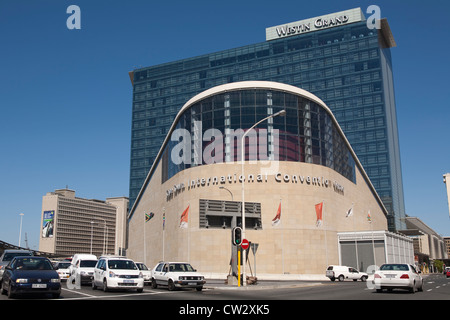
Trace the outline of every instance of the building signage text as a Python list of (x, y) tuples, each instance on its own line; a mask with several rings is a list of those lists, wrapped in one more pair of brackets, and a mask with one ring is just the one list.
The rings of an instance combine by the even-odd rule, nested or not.
[(362, 12), (361, 8), (357, 8), (349, 10), (312, 18), (277, 26), (271, 27), (266, 29), (266, 40), (268, 41), (315, 31), (336, 27), (356, 22), (364, 21), (365, 19), (364, 15)]
[[(217, 185), (229, 183), (242, 183), (245, 178), (245, 183), (267, 183), (269, 179), (269, 174), (249, 174), (245, 176), (234, 174), (229, 174), (227, 175), (217, 176), (205, 178), (204, 177), (191, 179), (186, 183), (180, 183), (175, 185), (166, 191), (167, 200), (169, 200), (183, 191), (212, 185)], [(309, 176), (284, 174), (279, 172), (272, 176), (274, 180), (279, 183), (283, 183), (302, 184), (327, 188), (332, 187), (334, 191), (340, 194), (344, 195), (344, 187), (336, 181), (332, 181), (322, 176)]]

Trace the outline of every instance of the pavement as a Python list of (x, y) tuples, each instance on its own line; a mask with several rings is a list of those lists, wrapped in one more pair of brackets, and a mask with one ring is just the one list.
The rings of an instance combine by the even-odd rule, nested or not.
[(226, 280), (228, 276), (215, 276), (206, 276), (206, 283), (203, 287), (208, 289), (231, 290), (253, 290), (285, 288), (291, 288), (306, 287), (322, 285), (322, 282), (327, 281), (331, 281), (323, 275), (265, 275), (257, 276), (257, 283), (238, 286), (237, 283), (233, 284), (228, 284)]

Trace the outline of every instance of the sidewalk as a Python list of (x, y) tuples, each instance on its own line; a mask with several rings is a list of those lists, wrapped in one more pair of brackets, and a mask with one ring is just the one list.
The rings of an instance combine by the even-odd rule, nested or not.
[(246, 286), (241, 285), (241, 286), (227, 284), (226, 281), (227, 275), (209, 274), (210, 275), (205, 275), (206, 281), (204, 288), (210, 289), (231, 290), (251, 290), (284, 288), (305, 287), (321, 285), (321, 282), (330, 281), (326, 276), (322, 275), (272, 275), (257, 275), (257, 284), (249, 284)]

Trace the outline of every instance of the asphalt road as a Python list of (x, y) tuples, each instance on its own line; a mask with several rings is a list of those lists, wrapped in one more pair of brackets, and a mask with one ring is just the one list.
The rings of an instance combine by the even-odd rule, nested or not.
[[(61, 296), (57, 301), (63, 300), (67, 301), (90, 300), (98, 301), (105, 300), (118, 300), (123, 301), (127, 300), (180, 301), (186, 300), (191, 301), (232, 301), (236, 302), (243, 301), (268, 301), (313, 300), (321, 301), (326, 300), (353, 301), (362, 300), (450, 300), (450, 279), (440, 274), (424, 276), (424, 291), (413, 294), (402, 290), (386, 291), (379, 293), (367, 287), (367, 283), (350, 281), (338, 282), (327, 281), (323, 282), (294, 281), (284, 282), (262, 282), (258, 285), (238, 288), (211, 284), (201, 292), (189, 289), (185, 289), (174, 291), (169, 291), (164, 287), (153, 289), (147, 285), (142, 293), (137, 293), (133, 291), (120, 291), (104, 292), (100, 290), (94, 290), (89, 286), (83, 286), (78, 290), (69, 290), (64, 283)], [(47, 299), (54, 300), (49, 297), (37, 296), (22, 296), (12, 300), (36, 300)], [(4, 295), (0, 295), (0, 301), (9, 299)]]

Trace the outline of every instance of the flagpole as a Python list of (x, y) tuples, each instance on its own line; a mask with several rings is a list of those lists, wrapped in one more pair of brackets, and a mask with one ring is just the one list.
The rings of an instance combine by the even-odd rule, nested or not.
[(143, 248), (144, 246), (144, 264), (146, 264), (146, 229), (145, 231), (146, 227), (146, 218), (145, 211), (143, 212), (144, 214), (144, 222), (143, 226), (144, 230), (143, 234), (144, 242)]
[(165, 207), (163, 207), (163, 229), (162, 246), (162, 261), (165, 261)]
[[(190, 230), (189, 215), (190, 217), (189, 211), (188, 212), (188, 218), (187, 216), (188, 224), (187, 230), (188, 234), (188, 261), (190, 261)], [(189, 208), (188, 210), (190, 209), (190, 204), (188, 201), (188, 208)]]
[[(373, 225), (371, 219), (371, 217), (369, 222), (371, 226), (372, 238), (372, 245), (373, 249), (374, 261), (375, 266), (377, 265), (376, 260), (376, 255), (374, 243)], [(369, 211), (369, 217), (370, 215), (370, 209)]]
[(354, 204), (352, 203), (353, 224), (354, 231), (355, 237), (355, 245), (356, 263), (356, 269), (359, 270), (359, 260), (358, 255), (357, 240), (356, 235), (355, 220), (356, 218), (353, 210), (354, 208)]
[[(325, 226), (326, 226), (325, 223), (325, 218), (324, 220), (325, 214), (325, 210), (323, 210), (323, 222), (325, 237), (325, 241), (326, 257), (326, 269), (329, 265), (328, 256), (327, 239), (327, 234)], [(324, 206), (325, 201), (323, 199), (323, 208)]]
[[(280, 215), (281, 232), (282, 239), (281, 244), (282, 244), (281, 246), (282, 264), (282, 270), (283, 274), (285, 274), (284, 261), (284, 253), (283, 249), (284, 243), (284, 227), (282, 223), (281, 217)], [(280, 199), (280, 206), (282, 209), (281, 203), (282, 205), (282, 199)]]

